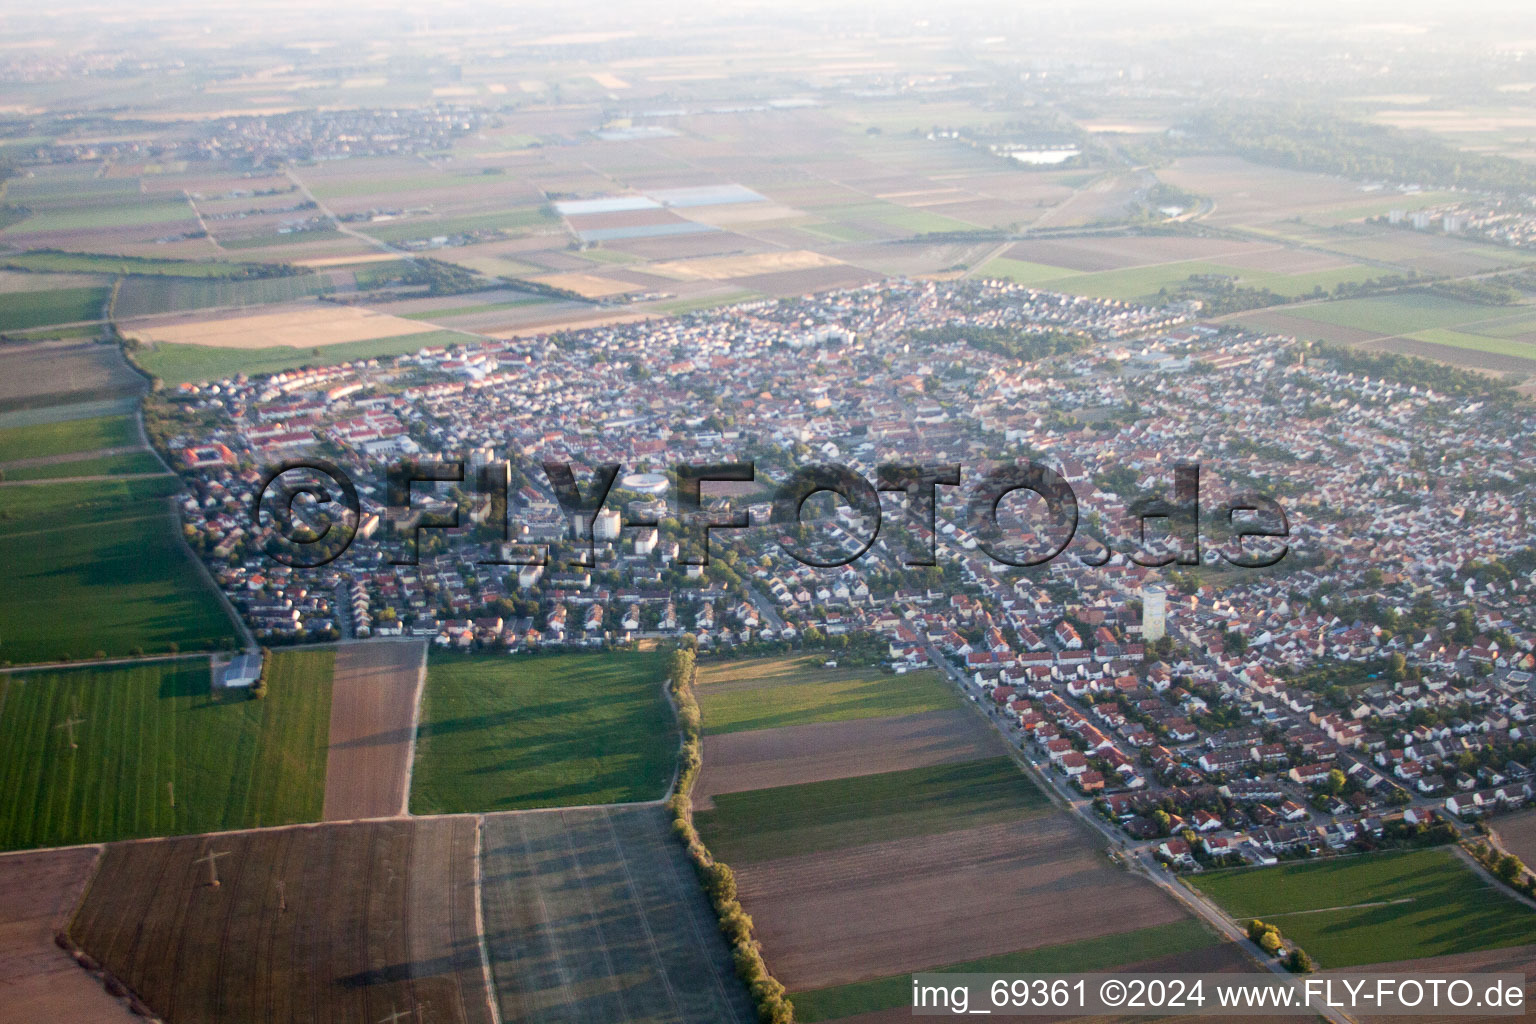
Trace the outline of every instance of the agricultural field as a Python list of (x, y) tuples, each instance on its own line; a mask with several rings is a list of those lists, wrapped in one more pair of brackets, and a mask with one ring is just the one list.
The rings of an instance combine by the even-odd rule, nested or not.
[(945, 710), (880, 718), (864, 718), (761, 730), (713, 734), (703, 738), (703, 769), (693, 791), (696, 807), (707, 810), (714, 795), (751, 790), (761, 790), (875, 774), (896, 766), (915, 768), (994, 757), (1006, 752), (1006, 745), (996, 732), (976, 729), (972, 712), (963, 706)]
[[(475, 857), (477, 822), (471, 818), (332, 825), (111, 845), (67, 934), (164, 1020), (205, 1024), (302, 1024), (318, 1020), (373, 1022), (390, 1016), (455, 1024), (489, 1024), (493, 1019), (476, 924)], [(210, 853), (221, 885), (210, 886)]]
[(1189, 880), (1237, 920), (1257, 917), (1277, 925), (1285, 937), (1304, 947), (1323, 968), (1337, 968), (1536, 943), (1536, 913), (1482, 878), (1448, 849), (1349, 857), (1256, 870), (1233, 870), (1196, 875)]
[[(16, 291), (0, 291), (0, 331), (11, 331), (49, 325), (102, 320), (110, 289), (104, 286), (94, 286)], [(39, 285), (43, 284), (47, 279), (39, 278)]]
[(483, 902), (490, 961), (503, 1020), (542, 1024), (651, 1024), (749, 1024), (757, 1014), (737, 976), (713, 912), (679, 843), (673, 838), (665, 811), (659, 807), (625, 807), (486, 815), (483, 838)]
[(327, 822), (395, 816), (405, 813), (415, 721), (425, 670), (426, 648), (423, 641), (380, 642), (342, 645), (336, 652), (331, 704), (323, 816)]
[(167, 472), (156, 456), (145, 450), (114, 455), (81, 457), (65, 456), (45, 464), (0, 466), (6, 480), (14, 482), (34, 480), (61, 479), (100, 476), (125, 476), (166, 475)]
[(232, 274), (244, 274), (257, 265), (209, 260), (186, 260), (54, 251), (31, 251), (0, 256), (0, 266), (45, 273), (86, 273), (116, 275), (145, 275), (196, 278), (229, 278)]
[(877, 669), (825, 668), (821, 657), (802, 656), (784, 659), (762, 659), (708, 663), (700, 667), (698, 692), (706, 735), (942, 710), (955, 707), (960, 699), (933, 670), (897, 676), (887, 675)]
[(99, 852), (91, 847), (0, 857), (0, 991), (4, 991), (4, 1015), (11, 1021), (65, 1020), (82, 1024), (125, 1024), (134, 1019), (123, 1004), (106, 993), (101, 984), (55, 944), (54, 937), (70, 916), (95, 866)]
[(1469, 302), (1423, 292), (1402, 292), (1369, 297), (1325, 302), (1310, 302), (1233, 317), (1238, 322), (1251, 328), (1411, 355), (1423, 356), (1469, 368), (1528, 374), (1536, 371), (1536, 306), (1521, 304), (1504, 306)]
[(411, 792), (412, 814), (448, 813), (659, 800), (664, 796), (675, 773), (679, 736), (675, 718), (663, 690), (663, 659), (657, 652), (614, 652), (510, 657), (435, 655), (429, 660)]
[(138, 322), (124, 329), (124, 336), (144, 345), (196, 345), (219, 348), (258, 349), (282, 346), (310, 348), (384, 339), (421, 332), (419, 325), (401, 318), (354, 306), (315, 303), (293, 305), (277, 310), (196, 318), (180, 317)]
[(1513, 853), (1526, 863), (1536, 863), (1536, 810), (1528, 810), (1502, 816), (1492, 823), (1494, 830), (1506, 849)]
[(123, 416), (78, 419), (23, 427), (0, 428), (0, 464), (21, 460), (123, 447), (137, 447), (140, 443), (137, 427), (131, 418)]
[(22, 663), (70, 657), (89, 658), (96, 652), (121, 656), (135, 649), (162, 653), (175, 643), (186, 649), (234, 641), (234, 627), (178, 537), (179, 522), (166, 500), (180, 485), (170, 476), (160, 478), (0, 487), (0, 619), (8, 628), (0, 643), (0, 660)]
[(861, 775), (847, 778), (714, 795), (712, 809), (698, 811), (694, 817), (701, 837), (715, 855), (733, 866), (866, 844), (894, 838), (927, 835), (1025, 817), (1048, 806), (1045, 797), (1008, 756)]
[(1174, 900), (1149, 883), (1110, 863), (1090, 841), (1082, 825), (1061, 812), (1043, 811), (991, 824), (746, 864), (737, 868), (738, 887), (774, 974), (793, 992), (838, 986), (1047, 945), (1085, 940), (1190, 919)]
[(217, 307), (231, 307), (290, 302), (335, 290), (329, 277), (320, 273), (266, 278), (228, 278), (177, 276), (132, 276), (123, 279), (112, 307), (112, 316), (118, 320), (166, 313)]
[[(1199, 921), (1184, 920), (1111, 935), (1062, 943), (925, 969), (936, 973), (1064, 973), (1099, 972), (1165, 957), (1213, 953), (1220, 949), (1220, 940)], [(911, 985), (909, 974), (796, 993), (794, 997), (796, 1021), (806, 1024), (899, 1008), (910, 1017)], [(1169, 970), (1215, 970), (1209, 962), (1196, 967), (1191, 957), (1185, 966), (1161, 968)]]
[(703, 769), (695, 794), (694, 822), (710, 851), (732, 867), (772, 973), (790, 989), (799, 1019), (820, 1020), (895, 1009), (907, 998), (908, 972), (1016, 955), (1025, 966), (1032, 950), (1060, 946), (1103, 967), (1127, 964), (1156, 955), (1209, 950), (1218, 943), (1163, 892), (1110, 863), (1093, 837), (1065, 812), (1057, 811), (1012, 757), (988, 721), (931, 672), (893, 678), (858, 669), (826, 670), (816, 657), (702, 663), (698, 690), (704, 726)]
[(200, 658), (122, 666), (11, 673), (0, 678), (0, 848), (47, 846), (313, 821), (320, 817), (325, 775), (333, 654), (327, 651), (289, 651), (272, 655), (267, 699), (254, 700), (244, 693), (211, 693), (209, 663)]
[(252, 376), (275, 373), (307, 366), (333, 365), (361, 359), (382, 358), (416, 352), (423, 348), (473, 342), (475, 337), (453, 330), (420, 330), (424, 325), (412, 323), (417, 333), (405, 333), (375, 340), (326, 345), (318, 348), (304, 348), (282, 345), (259, 349), (218, 347), (198, 344), (161, 343), (135, 352), (133, 358), (143, 369), (168, 385), (226, 379), (242, 373)]

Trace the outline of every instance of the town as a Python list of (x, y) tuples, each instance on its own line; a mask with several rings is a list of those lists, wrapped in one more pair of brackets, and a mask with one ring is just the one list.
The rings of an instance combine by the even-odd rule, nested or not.
[[(1410, 843), (1444, 825), (1523, 806), (1532, 791), (1530, 589), (1536, 575), (1524, 510), (1531, 489), (1531, 412), (1497, 388), (1448, 374), (1445, 385), (1396, 383), (1372, 372), (1367, 358), (1199, 322), (1155, 307), (1071, 298), (1000, 282), (892, 282), (805, 299), (760, 302), (682, 318), (478, 345), (175, 389), (150, 409), (190, 485), (181, 510), (194, 544), (262, 644), (405, 634), (466, 651), (611, 646), (668, 636), (732, 656), (809, 648), (902, 672), (938, 665), (993, 715), (1023, 751), (1129, 844), (1184, 868)], [(776, 543), (767, 478), (832, 460), (873, 478), (880, 463), (999, 465), (1040, 453), (1095, 511), (1073, 547), (1085, 556), (1022, 571), (986, 558), (959, 507), (940, 487), (932, 535), (894, 496), (880, 535), (848, 502), (807, 503), (800, 542), (866, 558), (829, 570), (801, 564)], [(1172, 454), (1212, 467), (1203, 501), (1253, 489), (1284, 496), (1291, 515), (1287, 558), (1263, 571), (1228, 569), (1219, 544), (1155, 570), (1100, 550), (1133, 547), (1137, 528), (1171, 555), (1183, 542), (1126, 513), (1141, 497), (1173, 488)], [(321, 569), (290, 569), (265, 554), (282, 537), (250, 514), (264, 467), (303, 455), (335, 459), (360, 481), (356, 544)], [(389, 459), (443, 452), (464, 459), (471, 474), (507, 458), (515, 525), (510, 536), (488, 521), (493, 501), (464, 483), (417, 490), (416, 506), (390, 508), (380, 472)], [(705, 499), (717, 524), (742, 505), (751, 527), (709, 531), (716, 554), (702, 565), (697, 537), (667, 504), (673, 464), (746, 460), (765, 472)], [(534, 460), (625, 466), (599, 513), (573, 525)], [(418, 565), (394, 557), (426, 516), (463, 512), (455, 541), (420, 530)], [(1037, 360), (1043, 337), (1080, 340)], [(1018, 533), (1044, 545), (1048, 530), (1031, 520)], [(930, 543), (943, 547), (937, 565), (916, 564)], [(595, 540), (596, 562), (584, 565), (583, 534)]]

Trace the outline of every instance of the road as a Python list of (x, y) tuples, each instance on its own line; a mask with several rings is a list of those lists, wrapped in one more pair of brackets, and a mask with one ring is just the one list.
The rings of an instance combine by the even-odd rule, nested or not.
[[(1071, 789), (1062, 778), (1041, 768), (1023, 749), (1021, 730), (1008, 722), (981, 690), (932, 645), (926, 645), (930, 662), (942, 669), (963, 695), (980, 706), (1032, 770), (1032, 774), (1063, 804), (1103, 838), (1128, 869), (1143, 876), (1207, 923), (1219, 933), (1239, 945), (1251, 960), (1275, 974), (1290, 977), (1289, 972), (1274, 958), (1269, 956), (1247, 939), (1245, 931), (1212, 902), (1180, 881), (1154, 858), (1152, 844), (1131, 845), (1121, 832), (1094, 812), (1089, 799)], [(1308, 1007), (1332, 1024), (1355, 1024), (1354, 1019), (1341, 1011), (1317, 1003)]]
[(776, 633), (780, 633), (785, 627), (785, 622), (778, 614), (772, 603), (751, 584), (747, 583), (745, 587), (750, 600), (769, 625)]

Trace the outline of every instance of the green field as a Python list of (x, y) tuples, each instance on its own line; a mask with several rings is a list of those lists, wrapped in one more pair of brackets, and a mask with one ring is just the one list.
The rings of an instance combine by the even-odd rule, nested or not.
[[(205, 659), (0, 676), (0, 849), (47, 846), (317, 821), (322, 809), (328, 740), (333, 651), (287, 651), (273, 654), (266, 699), (211, 693), (209, 665)], [(61, 723), (80, 718), (73, 751)]]
[(160, 344), (133, 353), (133, 359), (145, 370), (169, 385), (220, 380), (244, 373), (251, 376), (275, 373), (300, 367), (333, 365), (359, 359), (388, 357), (414, 352), (423, 348), (475, 342), (476, 337), (452, 330), (435, 330), (416, 334), (319, 347), (319, 355), (314, 350), (283, 347), (244, 349), (175, 344)]
[[(1005, 974), (1095, 972), (1175, 954), (1198, 951), (1219, 945), (1221, 940), (1198, 921), (1188, 920), (1079, 941), (1047, 946), (955, 964), (926, 968), (924, 972)], [(809, 1024), (911, 1005), (911, 973), (817, 990), (791, 993), (797, 1022)]]
[(0, 463), (18, 460), (139, 444), (139, 436), (132, 418), (125, 416), (108, 416), (0, 429)]
[(553, 227), (559, 225), (559, 218), (546, 206), (487, 212), (483, 214), (433, 219), (390, 221), (361, 225), (359, 230), (371, 237), (387, 242), (396, 242), (442, 235), (452, 235), (491, 230), (517, 232), (542, 227)]
[[(7, 292), (0, 293), (0, 330), (17, 330), (48, 325), (101, 320), (109, 290), (105, 287), (78, 287), (46, 290)], [(46, 284), (46, 279), (39, 279), (40, 286)]]
[(114, 319), (219, 306), (239, 306), (290, 301), (334, 290), (328, 278), (317, 273), (267, 278), (202, 278), (163, 276), (136, 276), (124, 278), (112, 309)]
[(6, 229), (6, 233), (29, 233), (151, 225), (194, 220), (193, 210), (185, 200), (144, 199), (135, 193), (130, 197), (121, 197), (116, 201), (95, 200), (81, 203), (61, 204), (39, 209), (24, 220)]
[(166, 469), (151, 452), (134, 452), (117, 455), (99, 457), (38, 466), (4, 469), (4, 479), (10, 481), (43, 480), (92, 476), (124, 476), (166, 474)]
[(763, 659), (709, 664), (700, 668), (699, 700), (706, 735), (863, 718), (910, 714), (956, 707), (960, 699), (933, 670), (899, 676), (887, 675), (876, 669), (825, 669), (819, 656), (784, 659)]
[(1400, 337), (1461, 349), (1536, 360), (1536, 307), (1529, 305), (1490, 305), (1468, 302), (1422, 292), (1402, 292), (1363, 298), (1301, 304), (1249, 314), (1244, 320), (1256, 327), (1333, 341), (1361, 340), (1361, 332), (1384, 337)]
[(1481, 878), (1449, 850), (1430, 850), (1371, 855), (1292, 864), (1265, 869), (1224, 871), (1193, 876), (1189, 882), (1215, 899), (1235, 919), (1259, 918), (1277, 925), (1285, 937), (1305, 948), (1322, 967), (1336, 968), (1536, 943), (1536, 913)]
[(1048, 807), (1047, 799), (1010, 757), (1001, 757), (790, 786), (715, 795), (713, 809), (697, 811), (694, 818), (700, 835), (715, 856), (728, 863), (747, 863), (909, 836), (926, 835), (1019, 818)]
[(34, 251), (0, 257), (0, 267), (47, 272), (89, 272), (126, 275), (163, 275), (197, 278), (221, 278), (244, 272), (246, 268), (262, 265), (254, 264), (169, 259), (68, 252)]
[(1295, 306), (1284, 311), (1288, 315), (1309, 320), (1388, 335), (1407, 334), (1434, 328), (1465, 327), (1470, 324), (1530, 317), (1532, 310), (1518, 307), (1484, 305), (1420, 292), (1403, 292), (1385, 295)]
[(663, 691), (663, 659), (659, 653), (607, 652), (533, 657), (435, 655), (430, 659), (411, 792), (412, 814), (450, 813), (655, 800), (664, 796), (676, 770), (678, 727)]
[(180, 525), (165, 501), (180, 485), (176, 477), (71, 484), (45, 484), (0, 488), (0, 660), (22, 663), (70, 657), (89, 658), (98, 650), (113, 656), (126, 654), (136, 647), (152, 653), (166, 651), (173, 642), (187, 649), (232, 638), (235, 630), (203, 577), (175, 537)]
[(1294, 297), (1310, 294), (1317, 286), (1327, 291), (1339, 283), (1364, 281), (1381, 275), (1386, 271), (1366, 266), (1350, 266), (1293, 274), (1257, 270), (1201, 260), (1180, 261), (1094, 272), (1075, 271), (1068, 268), (999, 257), (983, 265), (982, 275), (1004, 278), (1025, 285), (1073, 294), (1120, 300), (1154, 299), (1162, 288), (1171, 291), (1184, 287), (1192, 275), (1214, 275), (1236, 278), (1239, 286), (1268, 289), (1282, 296)]

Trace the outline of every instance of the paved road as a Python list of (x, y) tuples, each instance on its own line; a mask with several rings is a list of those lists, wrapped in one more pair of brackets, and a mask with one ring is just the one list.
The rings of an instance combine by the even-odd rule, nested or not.
[(749, 598), (771, 628), (778, 632), (782, 631), (785, 626), (784, 620), (780, 617), (772, 603), (751, 584), (747, 583), (745, 587)]

